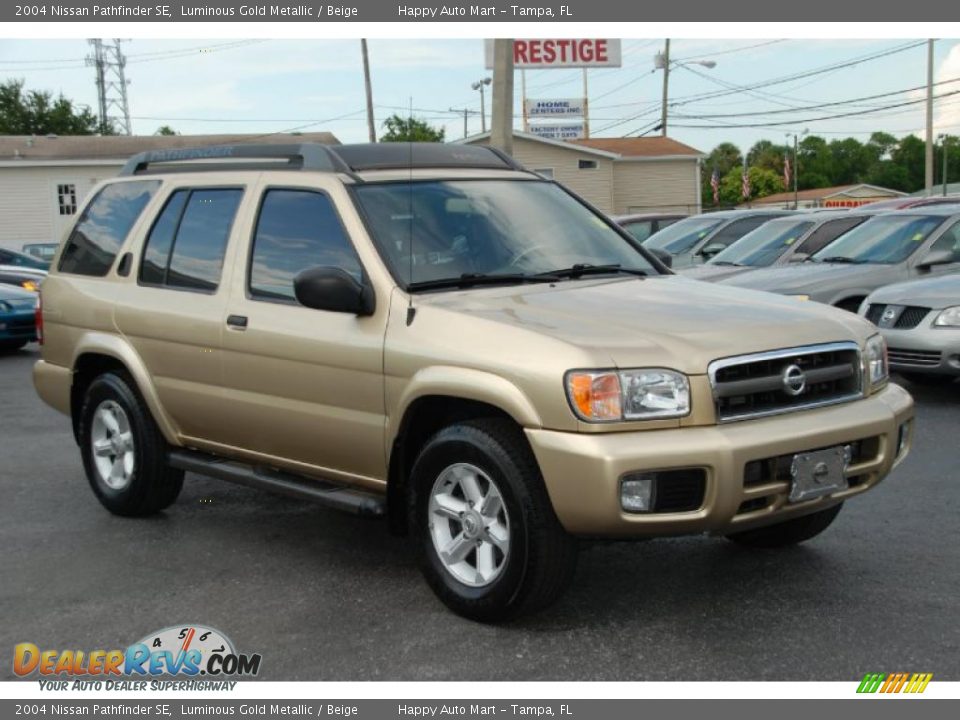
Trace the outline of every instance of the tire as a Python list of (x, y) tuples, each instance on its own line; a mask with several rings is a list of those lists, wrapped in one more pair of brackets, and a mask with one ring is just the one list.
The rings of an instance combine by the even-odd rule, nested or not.
[(24, 347), (27, 343), (27, 341), (20, 341), (10, 341), (0, 342), (0, 352), (14, 352), (19, 350)]
[(920, 386), (937, 387), (951, 384), (957, 377), (950, 375), (928, 374), (907, 372), (909, 373), (898, 372), (898, 374), (911, 383)]
[(833, 507), (808, 515), (765, 527), (732, 534), (725, 536), (731, 541), (749, 547), (770, 549), (791, 546), (808, 540), (818, 535), (828, 528), (837, 516), (843, 506), (842, 502)]
[[(519, 428), (507, 420), (492, 419), (463, 422), (441, 430), (426, 443), (412, 468), (409, 499), (410, 526), (424, 578), (442, 602), (459, 615), (481, 622), (501, 621), (541, 609), (556, 601), (569, 583), (576, 567), (577, 541), (559, 525), (535, 460)], [(449, 547), (457, 536), (462, 541), (454, 547), (467, 552), (462, 561), (442, 559), (438, 547)], [(468, 492), (471, 475), (475, 479), (473, 507)], [(457, 515), (454, 509), (460, 506), (468, 515)], [(443, 495), (443, 509), (438, 498)]]
[[(116, 515), (133, 517), (151, 515), (167, 507), (175, 501), (182, 488), (184, 474), (182, 470), (172, 469), (166, 463), (166, 443), (131, 379), (124, 373), (109, 372), (98, 377), (87, 388), (80, 414), (79, 436), (83, 465), (92, 490), (103, 506)], [(93, 450), (96, 443), (102, 448), (99, 454)]]

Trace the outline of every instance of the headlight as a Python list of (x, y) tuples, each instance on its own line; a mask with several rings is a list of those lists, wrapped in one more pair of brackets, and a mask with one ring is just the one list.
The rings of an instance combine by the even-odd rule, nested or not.
[(867, 340), (865, 351), (865, 356), (869, 381), (871, 390), (887, 381), (889, 374), (886, 343), (884, 339), (881, 335), (875, 335)]
[(26, 280), (21, 282), (21, 286), (28, 291), (37, 292), (39, 291), (39, 282), (31, 280)]
[(810, 296), (805, 294), (801, 294), (797, 295), (790, 295), (786, 296), (796, 300), (804, 301), (808, 301), (810, 298)]
[(934, 322), (934, 326), (941, 327), (960, 327), (960, 306), (953, 306), (945, 309), (939, 313)]
[(566, 389), (571, 406), (578, 417), (589, 422), (605, 422), (680, 417), (688, 414), (690, 409), (690, 396), (689, 381), (685, 375), (671, 370), (661, 369), (639, 369), (618, 371), (571, 371), (566, 376)]

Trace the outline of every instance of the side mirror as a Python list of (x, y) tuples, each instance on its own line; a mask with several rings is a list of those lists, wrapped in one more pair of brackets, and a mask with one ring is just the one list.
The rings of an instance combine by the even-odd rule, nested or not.
[(809, 259), (810, 255), (807, 253), (800, 252), (796, 252), (790, 257), (789, 262), (792, 263), (799, 263), (804, 262)]
[(713, 243), (707, 245), (701, 249), (699, 254), (706, 259), (710, 258), (726, 249), (726, 246), (720, 243)]
[(668, 252), (660, 248), (655, 249), (647, 248), (647, 250), (668, 268), (672, 268), (673, 256)]
[(375, 297), (371, 286), (359, 282), (350, 274), (339, 268), (324, 266), (316, 266), (304, 270), (297, 274), (293, 282), (295, 297), (301, 305), (309, 308), (334, 312), (348, 313), (360, 316), (372, 315), (375, 309)]
[(928, 252), (916, 266), (918, 269), (927, 270), (934, 266), (951, 263), (955, 261), (955, 254), (952, 250), (933, 250)]

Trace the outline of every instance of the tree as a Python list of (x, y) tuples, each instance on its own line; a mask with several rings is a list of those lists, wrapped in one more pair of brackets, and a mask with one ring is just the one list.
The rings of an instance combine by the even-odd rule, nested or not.
[(445, 128), (433, 128), (424, 121), (411, 116), (405, 119), (395, 113), (384, 121), (383, 126), (387, 128), (387, 132), (381, 137), (381, 142), (443, 142), (445, 137)]
[(716, 146), (703, 161), (703, 170), (701, 174), (702, 188), (702, 198), (712, 198), (712, 188), (710, 182), (713, 172), (717, 171), (718, 177), (723, 178), (734, 168), (740, 168), (744, 162), (740, 149), (732, 143), (724, 142)]
[(722, 178), (720, 188), (720, 200), (723, 205), (736, 205), (752, 200), (756, 200), (769, 195), (784, 191), (783, 179), (781, 175), (774, 171), (765, 168), (753, 167), (748, 168), (751, 192), (749, 200), (742, 197), (742, 167), (732, 169), (727, 175)]
[(158, 128), (153, 135), (164, 136), (175, 136), (179, 134), (176, 131), (168, 125), (163, 125)]
[(86, 107), (75, 108), (73, 102), (61, 94), (55, 99), (50, 92), (33, 90), (24, 92), (24, 80), (11, 80), (0, 84), (0, 135), (45, 135), (49, 134), (68, 135), (114, 134), (111, 126), (102, 127), (97, 117)]

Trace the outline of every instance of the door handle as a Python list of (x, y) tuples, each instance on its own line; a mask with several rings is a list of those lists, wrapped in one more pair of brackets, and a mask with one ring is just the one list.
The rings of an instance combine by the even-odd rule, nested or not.
[(246, 329), (248, 323), (248, 319), (246, 316), (236, 315), (228, 315), (226, 322), (229, 327), (240, 329)]

